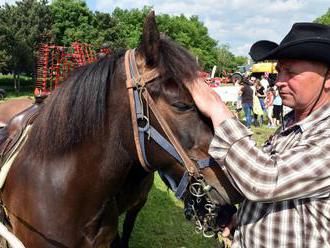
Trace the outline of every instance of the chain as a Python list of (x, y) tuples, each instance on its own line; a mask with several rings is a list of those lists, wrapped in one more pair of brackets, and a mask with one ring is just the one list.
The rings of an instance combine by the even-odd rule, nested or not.
[(213, 202), (209, 192), (211, 188), (210, 186), (206, 184), (203, 178), (199, 178), (193, 183), (189, 187), (189, 191), (193, 198), (190, 198), (186, 206), (185, 213), (187, 219), (192, 221), (195, 225), (195, 233), (202, 233), (203, 236), (209, 238), (214, 237), (219, 231), (213, 223), (216, 223), (217, 213), (216, 211), (217, 207)]

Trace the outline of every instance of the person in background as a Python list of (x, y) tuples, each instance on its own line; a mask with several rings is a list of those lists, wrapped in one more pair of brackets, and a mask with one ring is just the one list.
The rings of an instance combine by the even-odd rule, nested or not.
[(240, 123), (226, 106), (219, 96), (200, 79), (190, 82), (184, 82), (191, 94), (199, 110), (212, 121), (215, 133), (209, 149), (209, 154), (214, 158), (235, 187), (245, 198), (236, 215), (224, 230), (223, 236), (228, 236), (232, 228), (236, 227), (232, 248), (245, 247), (262, 248), (294, 247), (295, 248), (330, 247), (330, 111), (330, 25), (325, 25), (314, 23), (295, 23), (290, 31), (279, 44), (264, 40), (256, 42), (250, 49), (250, 55), (254, 61), (277, 60), (277, 68), (278, 74), (276, 84), (284, 105), (294, 109), (285, 116), (281, 127), (276, 132), (265, 144), (262, 148), (257, 147), (252, 137), (253, 132)]
[(241, 92), (242, 83), (240, 79), (238, 78), (237, 78), (234, 83), (237, 94), (237, 100), (235, 106), (235, 115), (238, 119), (239, 118), (241, 110), (242, 110), (242, 90)]
[(255, 116), (255, 118), (259, 119), (259, 125), (262, 126), (264, 122), (264, 114), (266, 113), (266, 109), (264, 100), (266, 96), (265, 92), (266, 88), (262, 85), (260, 80), (257, 79), (256, 82), (255, 86), (256, 88), (256, 95), (259, 101), (260, 106), (262, 111), (261, 111), (259, 115)]
[(275, 123), (275, 119), (273, 117), (273, 101), (275, 96), (274, 89), (272, 87), (268, 87), (266, 94), (265, 103), (267, 113), (268, 121), (267, 127), (274, 128), (276, 127)]
[(262, 74), (260, 82), (262, 86), (263, 86), (265, 90), (267, 90), (269, 86), (269, 82), (264, 74), (263, 76)]
[(253, 99), (254, 93), (250, 80), (246, 79), (243, 79), (243, 83), (240, 90), (241, 92), (241, 98), (243, 110), (245, 115), (246, 125), (247, 128), (251, 128), (252, 117), (253, 111)]
[(278, 126), (281, 124), (281, 120), (283, 115), (283, 109), (282, 100), (278, 89), (276, 89), (275, 92), (275, 96), (273, 102), (273, 116), (275, 121), (275, 125)]

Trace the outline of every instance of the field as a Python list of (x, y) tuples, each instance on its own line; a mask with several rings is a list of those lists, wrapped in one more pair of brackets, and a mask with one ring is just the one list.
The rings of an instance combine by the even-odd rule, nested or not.
[[(185, 220), (183, 212), (183, 203), (177, 200), (174, 195), (163, 183), (156, 173), (155, 181), (147, 202), (137, 219), (130, 242), (131, 248), (144, 248), (148, 247), (153, 248), (213, 248), (218, 247), (218, 243), (216, 239), (209, 239), (205, 238), (200, 234), (195, 233), (193, 225)], [(8, 92), (8, 98), (13, 98), (31, 96), (33, 91), (28, 87), (21, 87), (25, 90), (21, 93), (17, 93), (11, 88), (12, 83), (11, 78), (0, 76), (0, 88), (5, 88)], [(270, 134), (274, 132), (274, 129), (269, 129), (265, 126), (262, 127), (252, 128), (258, 147), (268, 138)], [(22, 85), (28, 85), (28, 79)], [(123, 217), (121, 217), (121, 222), (122, 224)]]

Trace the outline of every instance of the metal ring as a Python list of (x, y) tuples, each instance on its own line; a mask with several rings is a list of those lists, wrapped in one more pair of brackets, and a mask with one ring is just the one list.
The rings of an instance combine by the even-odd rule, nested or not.
[(203, 229), (203, 236), (207, 238), (211, 238), (215, 236), (215, 232), (211, 231), (206, 231), (208, 230)]
[(141, 127), (141, 126), (138, 126), (138, 127), (139, 131), (144, 132), (148, 131), (150, 128), (150, 123), (148, 117), (143, 115), (143, 116), (137, 118), (137, 121), (138, 125), (139, 125), (139, 120), (142, 121), (146, 121), (146, 122), (145, 126)]
[(190, 192), (193, 196), (197, 197), (201, 197), (205, 195), (205, 192), (203, 192), (203, 188), (201, 184), (199, 183), (192, 183), (189, 187)]

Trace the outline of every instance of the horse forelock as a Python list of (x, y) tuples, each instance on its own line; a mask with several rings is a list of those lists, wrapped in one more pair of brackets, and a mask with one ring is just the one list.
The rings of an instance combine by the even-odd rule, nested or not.
[(199, 68), (196, 60), (189, 51), (174, 42), (165, 36), (160, 39), (160, 57), (159, 66), (162, 71), (166, 74), (165, 77), (170, 77), (174, 79), (180, 86), (183, 80), (189, 81), (197, 77), (197, 73)]
[(46, 157), (49, 155), (54, 155), (73, 148), (75, 144), (80, 144), (86, 140), (100, 135), (104, 132), (107, 115), (107, 107), (109, 95), (109, 87), (111, 83), (117, 60), (124, 53), (120, 53), (106, 57), (92, 64), (81, 67), (75, 70), (69, 78), (63, 82), (62, 87), (58, 88), (49, 98), (46, 105), (42, 110), (31, 131), (31, 138), (27, 142), (26, 148), (31, 152), (37, 150), (38, 156)]

